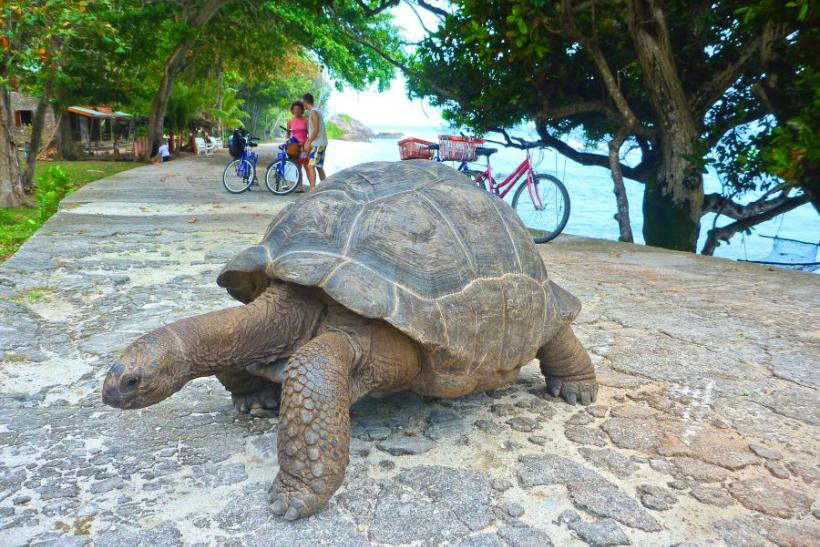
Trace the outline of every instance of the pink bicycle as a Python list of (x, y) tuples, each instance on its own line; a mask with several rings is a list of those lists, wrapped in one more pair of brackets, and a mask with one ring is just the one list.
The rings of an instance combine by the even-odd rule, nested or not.
[(484, 170), (464, 170), (480, 188), (491, 192), (503, 199), (516, 185), (522, 177), (526, 177), (526, 181), (519, 184), (513, 196), (511, 205), (526, 226), (533, 234), (536, 243), (546, 243), (558, 236), (566, 226), (570, 212), (570, 200), (568, 192), (562, 182), (552, 175), (535, 173), (532, 166), (530, 150), (526, 150), (526, 157), (512, 173), (498, 183), (493, 176), (490, 160), (490, 156), (497, 152), (497, 148), (476, 147), (475, 155), (486, 157), (487, 163)]

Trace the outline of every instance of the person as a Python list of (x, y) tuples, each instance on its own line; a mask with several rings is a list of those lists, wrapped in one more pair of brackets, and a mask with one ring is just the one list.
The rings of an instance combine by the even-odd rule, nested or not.
[(317, 170), (320, 181), (324, 181), (326, 177), (324, 169), (324, 164), (326, 149), (328, 142), (324, 120), (321, 112), (315, 106), (313, 94), (307, 93), (302, 98), (305, 107), (308, 113), (308, 136), (303, 149), (308, 152), (308, 163), (306, 167), (311, 193), (315, 188)]
[(158, 149), (158, 153), (161, 157), (161, 162), (166, 162), (170, 161), (170, 153), (167, 141), (163, 140), (162, 145)]
[[(290, 110), (293, 116), (293, 118), (287, 122), (287, 127), (291, 132), (291, 136), (296, 139), (303, 148), (308, 138), (308, 121), (304, 115), (305, 109), (302, 101), (295, 101), (291, 105)], [(299, 166), (300, 172), (307, 167), (308, 159), (308, 153), (304, 150), (300, 157), (295, 160)], [(303, 187), (300, 176), (300, 182), (295, 191), (297, 193), (304, 193)]]

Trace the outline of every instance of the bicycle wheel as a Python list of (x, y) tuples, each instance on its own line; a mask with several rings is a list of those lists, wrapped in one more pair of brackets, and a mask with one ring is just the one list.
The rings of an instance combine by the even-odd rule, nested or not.
[(278, 159), (271, 164), (267, 169), (265, 176), (265, 182), (269, 191), (277, 195), (286, 195), (294, 191), (301, 182), (301, 170), (298, 164), (292, 160), (288, 159)]
[(222, 180), (223, 184), (227, 191), (234, 194), (238, 194), (248, 190), (255, 179), (255, 168), (251, 162), (245, 159), (237, 159), (228, 163), (223, 172)]
[(487, 189), (486, 178), (483, 171), (477, 170), (468, 169), (462, 172), (469, 177), (471, 181), (479, 188), (486, 191)]
[(525, 182), (519, 185), (513, 197), (512, 206), (523, 222), (533, 235), (536, 243), (545, 243), (550, 241), (560, 234), (568, 222), (570, 211), (570, 200), (567, 190), (561, 181), (554, 176), (543, 174), (538, 174), (533, 177), (532, 192)]

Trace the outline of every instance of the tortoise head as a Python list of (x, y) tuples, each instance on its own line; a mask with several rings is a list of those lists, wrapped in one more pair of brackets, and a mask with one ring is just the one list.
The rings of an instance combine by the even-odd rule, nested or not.
[(128, 409), (139, 409), (158, 403), (182, 388), (193, 377), (178, 338), (170, 329), (163, 327), (141, 337), (125, 348), (121, 360), (111, 367), (106, 377), (102, 391), (102, 399), (104, 403), (115, 408)]

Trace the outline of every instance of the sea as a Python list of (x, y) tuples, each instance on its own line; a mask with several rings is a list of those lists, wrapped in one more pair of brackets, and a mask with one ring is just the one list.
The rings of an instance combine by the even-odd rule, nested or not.
[[(614, 218), (616, 207), (612, 178), (608, 169), (580, 165), (551, 150), (534, 150), (533, 161), (536, 172), (544, 172), (557, 176), (567, 187), (571, 202), (571, 214), (564, 233), (595, 238), (617, 240), (619, 235), (617, 222)], [(766, 260), (773, 248), (772, 236), (816, 243), (820, 242), (820, 217), (812, 205), (807, 204), (758, 226), (748, 235), (739, 233), (728, 243), (723, 243), (715, 250), (715, 256), (728, 259)], [(377, 138), (367, 142), (332, 141), (327, 149), (326, 170), (330, 174), (359, 163), (373, 161), (399, 161), (398, 138)], [(643, 244), (642, 229), (642, 209), (643, 185), (625, 178), (625, 184), (629, 201), (631, 226), (636, 243)], [(512, 171), (523, 159), (524, 151), (493, 144), (486, 144), (500, 149), (492, 158), (493, 172), (501, 178)], [(442, 129), (428, 126), (414, 127), (372, 127), (376, 133), (401, 133), (406, 137), (416, 137), (436, 143)], [(704, 175), (705, 193), (721, 192), (721, 182), (714, 173)], [(708, 231), (715, 221), (715, 214), (703, 216), (698, 251), (702, 248)], [(718, 226), (730, 223), (731, 219), (722, 216), (718, 221)], [(748, 202), (754, 200), (755, 195), (747, 195), (743, 201)], [(509, 192), (506, 199), (511, 200), (513, 193)]]

